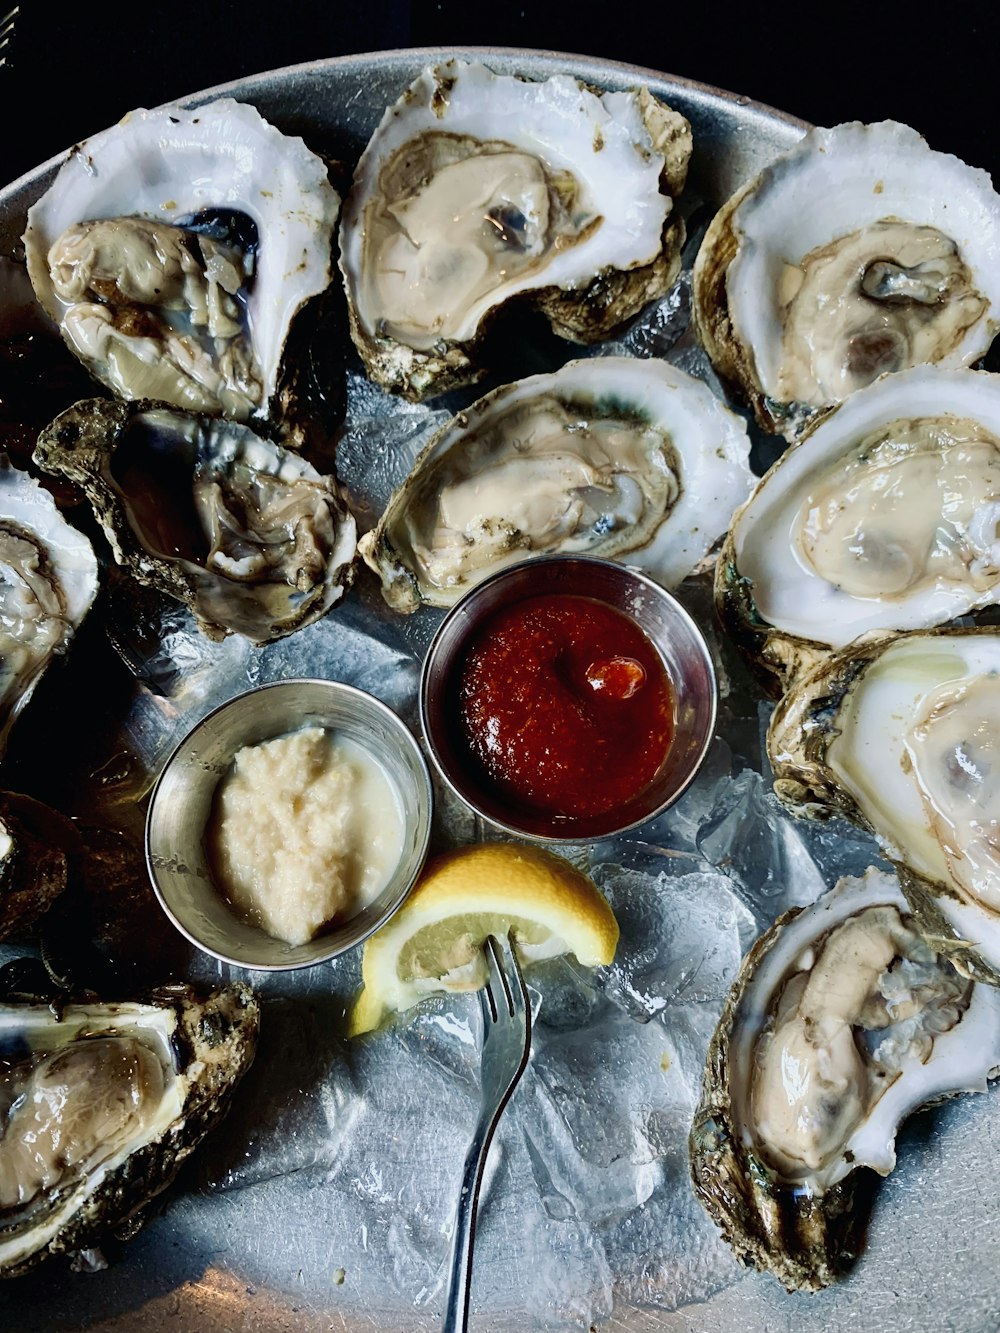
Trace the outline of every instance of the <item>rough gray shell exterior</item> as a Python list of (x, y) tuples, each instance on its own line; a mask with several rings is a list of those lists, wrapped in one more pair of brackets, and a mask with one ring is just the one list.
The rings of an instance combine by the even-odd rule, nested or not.
[(739, 572), (736, 562), (732, 524), (717, 559), (714, 577), (714, 597), (716, 612), (720, 622), (748, 664), (759, 684), (771, 697), (778, 698), (792, 680), (812, 669), (826, 657), (828, 650), (821, 645), (798, 636), (778, 630), (761, 617), (754, 600), (751, 581)]
[(80, 844), (80, 836), (72, 822), (39, 801), (19, 793), (0, 791), (0, 827), (10, 839), (10, 850), (0, 860), (0, 941), (22, 933), (35, 923), (51, 906), (67, 887), (70, 858)]
[[(273, 586), (235, 578), (227, 585), (225, 613), (205, 607), (203, 568), (193, 560), (175, 559), (154, 550), (141, 539), (114, 475), (116, 456), (121, 457), (128, 426), (142, 415), (161, 411), (192, 423), (204, 422), (209, 429), (213, 420), (179, 412), (168, 405), (148, 400), (125, 402), (96, 399), (84, 400), (63, 412), (39, 434), (33, 460), (42, 468), (82, 487), (118, 561), (138, 581), (188, 605), (209, 638), (220, 639), (232, 632), (242, 633), (257, 645), (281, 637), (322, 617), (340, 599), (353, 577), (355, 524), (334, 478), (312, 473), (336, 524), (337, 535), (321, 580), (310, 581), (308, 587), (289, 585), (289, 607), (279, 616), (262, 607), (259, 615), (248, 606), (253, 587)], [(262, 436), (255, 437), (274, 459), (292, 460), (301, 468), (309, 465)], [(219, 422), (219, 429), (251, 430), (240, 423)], [(225, 581), (213, 573), (217, 584)]]
[(780, 433), (781, 423), (760, 395), (753, 395), (747, 386), (753, 384), (754, 372), (751, 354), (742, 346), (733, 333), (726, 286), (727, 273), (738, 249), (738, 238), (732, 224), (732, 219), (739, 205), (756, 184), (750, 180), (718, 210), (708, 228), (697, 256), (692, 276), (692, 312), (698, 336), (709, 355), (716, 372), (738, 399), (749, 402), (759, 426), (768, 433)]

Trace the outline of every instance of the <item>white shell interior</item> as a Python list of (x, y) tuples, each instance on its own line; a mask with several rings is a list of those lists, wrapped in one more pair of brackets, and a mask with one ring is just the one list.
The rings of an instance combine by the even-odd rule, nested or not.
[[(553, 374), (533, 376), (491, 394), (465, 411), (418, 460), (411, 476), (436, 466), (484, 432), (491, 417), (517, 403), (551, 397), (578, 404), (584, 417), (590, 403), (594, 419), (600, 418), (603, 398), (610, 416), (631, 410), (646, 420), (671, 446), (678, 471), (679, 495), (646, 544), (630, 547), (625, 537), (616, 558), (651, 575), (669, 589), (682, 582), (726, 530), (734, 510), (746, 498), (755, 481), (748, 464), (750, 442), (743, 420), (721, 404), (706, 384), (665, 361), (615, 357), (596, 357), (570, 362)], [(499, 518), (518, 511), (519, 496), (487, 488), (502, 487), (505, 474), (501, 459), (483, 473), (481, 513)], [(601, 554), (599, 540), (589, 528), (552, 548), (565, 553)], [(531, 549), (517, 547), (479, 570), (480, 578), (504, 564), (524, 559)], [(408, 486), (402, 487), (386, 512), (390, 529), (406, 511)], [(451, 591), (434, 589), (435, 604), (448, 605), (472, 585), (469, 579)], [(509, 446), (509, 460), (516, 464), (528, 446), (523, 440)], [(510, 469), (515, 478), (521, 475), (517, 467)]]
[(50, 492), (29, 475), (10, 466), (0, 466), (0, 510), (4, 519), (30, 531), (44, 546), (65, 599), (66, 617), (73, 629), (78, 628), (92, 605), (98, 589), (98, 564), (89, 540), (63, 517)]
[(751, 349), (763, 393), (777, 397), (782, 338), (779, 280), (786, 264), (794, 265), (816, 248), (887, 217), (935, 227), (955, 242), (990, 308), (983, 322), (970, 327), (958, 347), (938, 364), (951, 367), (970, 364), (988, 348), (1000, 323), (1000, 201), (985, 170), (970, 167), (952, 155), (931, 150), (915, 129), (887, 120), (869, 126), (854, 122), (809, 132), (796, 147), (762, 172), (758, 183), (735, 210), (732, 221), (740, 246), (726, 276), (730, 317), (741, 341)]
[(941, 581), (930, 591), (923, 587), (885, 601), (854, 595), (826, 579), (803, 559), (793, 535), (800, 508), (809, 490), (810, 479), (876, 431), (902, 418), (953, 416), (979, 422), (994, 436), (1000, 437), (1000, 376), (975, 371), (919, 367), (884, 377), (851, 396), (772, 466), (734, 522), (735, 562), (740, 575), (750, 579), (755, 606), (763, 619), (782, 631), (833, 647), (842, 647), (861, 634), (875, 630), (925, 628), (941, 624), (974, 608), (1000, 602), (1000, 582), (983, 593), (966, 584)]
[[(1000, 969), (1000, 916), (967, 893), (953, 876), (947, 852), (933, 835), (904, 739), (925, 712), (931, 697), (941, 686), (984, 677), (1000, 690), (1000, 634), (958, 634), (915, 635), (892, 642), (846, 695), (836, 717), (837, 734), (827, 748), (826, 761), (839, 783), (852, 795), (874, 827), (876, 834), (892, 856), (951, 890), (936, 897), (937, 906), (948, 922), (995, 968)], [(1000, 824), (1000, 807), (977, 811), (983, 823)]]
[(671, 199), (658, 191), (663, 158), (653, 151), (637, 97), (633, 92), (594, 93), (566, 74), (539, 82), (494, 74), (481, 64), (451, 62), (425, 70), (386, 113), (358, 163), (351, 192), (345, 202), (341, 232), (342, 264), (349, 294), (363, 328), (371, 335), (378, 328), (379, 312), (357, 306), (365, 241), (364, 212), (379, 188), (379, 171), (400, 147), (421, 134), (443, 133), (508, 143), (534, 155), (555, 171), (571, 170), (582, 187), (582, 203), (602, 214), (603, 221), (585, 241), (553, 254), (543, 269), (498, 288), (469, 309), (457, 341), (472, 338), (485, 314), (520, 291), (556, 286), (581, 287), (606, 268), (627, 269), (653, 260), (660, 248), (663, 224), (671, 209)]
[[(886, 1175), (895, 1165), (895, 1134), (907, 1115), (926, 1102), (955, 1092), (985, 1090), (987, 1080), (1000, 1064), (1000, 990), (984, 985), (975, 985), (969, 1007), (958, 1024), (935, 1038), (930, 1058), (923, 1064), (916, 1055), (906, 1057), (901, 1073), (877, 1101), (868, 1119), (854, 1130), (844, 1144), (841, 1158), (825, 1172), (822, 1181), (805, 1182), (806, 1187), (820, 1194), (861, 1164)], [(747, 1115), (747, 1092), (754, 1074), (753, 1055), (756, 1040), (766, 1022), (777, 993), (791, 971), (808, 965), (814, 942), (853, 915), (873, 904), (892, 903), (904, 914), (910, 910), (895, 877), (871, 868), (862, 878), (846, 878), (783, 927), (771, 948), (760, 958), (735, 1017), (730, 1049), (730, 1077), (736, 1122), (741, 1125), (747, 1146), (754, 1146)]]
[(332, 239), (341, 201), (328, 180), (325, 165), (300, 139), (287, 136), (266, 122), (253, 107), (227, 98), (190, 111), (177, 107), (132, 111), (117, 125), (80, 144), (62, 166), (52, 186), (29, 212), (25, 242), (29, 271), (39, 300), (55, 320), (60, 314), (45, 260), (49, 249), (66, 228), (78, 222), (122, 216), (138, 216), (171, 223), (212, 207), (243, 211), (257, 224), (259, 239), (255, 278), (248, 300), (248, 315), (255, 354), (264, 379), (265, 405), (275, 389), (282, 352), (293, 317), (303, 303), (328, 287), (332, 271)]

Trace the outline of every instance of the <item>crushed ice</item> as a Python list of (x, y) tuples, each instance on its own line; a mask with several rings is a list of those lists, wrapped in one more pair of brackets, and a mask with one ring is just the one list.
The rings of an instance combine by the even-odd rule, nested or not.
[[(714, 630), (709, 581), (691, 578), (679, 594), (710, 639), (720, 679), (720, 729), (704, 766), (687, 794), (659, 820), (622, 838), (567, 853), (592, 873), (612, 903), (622, 931), (615, 964), (593, 973), (560, 959), (529, 973), (537, 1010), (531, 1064), (499, 1127), (483, 1191), (476, 1245), (474, 1311), (526, 1329), (584, 1329), (610, 1316), (617, 1302), (672, 1310), (704, 1300), (744, 1274), (693, 1195), (687, 1166), (687, 1134), (699, 1095), (706, 1047), (743, 954), (756, 934), (783, 911), (810, 901), (842, 873), (858, 873), (877, 857), (872, 841), (841, 823), (805, 826), (782, 811), (763, 776), (762, 731), (768, 712), (732, 648)], [(378, 1033), (348, 1044), (341, 1037), (346, 1007), (360, 979), (357, 957), (301, 972), (247, 975), (265, 1004), (261, 1049), (222, 1134), (209, 1141), (201, 1156), (202, 1180), (214, 1197), (252, 1189), (257, 1206), (327, 1239), (328, 1264), (300, 1270), (295, 1289), (323, 1306), (333, 1271), (349, 1274), (351, 1300), (373, 1320), (383, 1310), (395, 1325), (409, 1307), (432, 1315), (442, 1309), (455, 1196), (478, 1102), (478, 1007), (471, 998), (434, 999)], [(109, 633), (136, 679), (119, 735), (106, 739), (113, 756), (125, 748), (147, 774), (158, 770), (169, 748), (199, 717), (244, 688), (297, 675), (338, 679), (370, 690), (414, 724), (420, 660), (441, 615), (393, 616), (382, 603), (373, 578), (360, 568), (351, 594), (332, 615), (294, 636), (257, 650), (234, 636), (219, 645), (204, 639), (185, 610), (153, 597), (137, 618), (134, 595), (109, 611)], [(447, 413), (393, 400), (356, 373), (348, 377), (349, 425), (338, 446), (338, 467), (363, 531), (369, 528)], [(650, 306), (620, 340), (594, 354), (663, 355), (721, 390), (690, 329), (690, 285), (687, 277), (668, 296)], [(446, 846), (492, 835), (438, 786), (434, 842)], [(205, 960), (202, 975), (215, 982), (231, 970)]]
[[(742, 955), (757, 932), (788, 908), (809, 902), (842, 872), (856, 873), (876, 858), (872, 841), (844, 825), (810, 825), (790, 818), (771, 793), (760, 747), (769, 712), (712, 623), (708, 580), (690, 579), (680, 594), (710, 639), (722, 683), (719, 732), (694, 785), (666, 815), (629, 835), (566, 853), (592, 873), (613, 905), (623, 933), (614, 965), (595, 974), (561, 959), (528, 974), (538, 1008), (531, 1065), (501, 1123), (488, 1170), (477, 1236), (474, 1308), (525, 1328), (583, 1329), (610, 1316), (616, 1302), (674, 1309), (706, 1299), (744, 1274), (695, 1198), (688, 1177), (687, 1133), (699, 1095), (706, 1048)], [(368, 1310), (442, 1309), (456, 1190), (477, 1107), (478, 1011), (470, 998), (434, 999), (383, 1031), (349, 1044), (340, 1037), (347, 1005), (359, 981), (359, 961), (351, 956), (301, 973), (249, 976), (265, 1001), (261, 1053), (222, 1135), (205, 1146), (202, 1178), (214, 1193), (252, 1188), (263, 1200), (291, 1186), (351, 1280), (351, 1296)], [(396, 619), (382, 607), (373, 580), (361, 584), (340, 610), (301, 633), (258, 650), (239, 643), (206, 644), (185, 612), (164, 607), (162, 649), (137, 688), (125, 728), (134, 742), (148, 733), (147, 758), (238, 688), (299, 675), (337, 678), (371, 690), (413, 723), (420, 656), (441, 616), (431, 611)], [(434, 837), (438, 847), (483, 837), (486, 830), (439, 787)], [(432, 427), (415, 411), (413, 429), (404, 420), (393, 445), (410, 458)], [(387, 461), (380, 494), (393, 485), (398, 461)], [(319, 1301), (330, 1276), (314, 1273)], [(205, 963), (206, 976), (216, 979), (228, 969)]]

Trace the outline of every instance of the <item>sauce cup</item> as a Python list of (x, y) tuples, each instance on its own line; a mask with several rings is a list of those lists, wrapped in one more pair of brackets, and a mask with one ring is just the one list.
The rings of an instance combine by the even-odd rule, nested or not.
[[(704, 636), (680, 603), (653, 580), (622, 565), (592, 557), (556, 556), (533, 558), (501, 570), (481, 582), (449, 611), (432, 641), (425, 660), (420, 687), (420, 720), (431, 756), (447, 786), (478, 814), (503, 831), (551, 843), (583, 842), (618, 835), (656, 817), (677, 800), (695, 777), (714, 733), (717, 699), (715, 672)], [(562, 594), (590, 599), (624, 615), (644, 632), (663, 664), (673, 695), (673, 733), (664, 758), (646, 787), (601, 813), (565, 816), (507, 796), (474, 759), (464, 732), (459, 685), (470, 644), (493, 616), (525, 599)], [(595, 754), (593, 770), (584, 779), (599, 785), (606, 762)]]
[[(423, 866), (430, 834), (432, 791), (427, 765), (416, 739), (393, 711), (371, 695), (343, 683), (317, 679), (296, 679), (263, 686), (231, 699), (198, 722), (171, 754), (152, 792), (146, 824), (146, 862), (158, 899), (175, 926), (198, 948), (220, 960), (243, 967), (273, 971), (304, 967), (330, 960), (358, 944), (389, 919), (404, 900)], [(386, 885), (371, 903), (303, 944), (292, 946), (243, 919), (228, 901), (214, 874), (207, 845), (217, 787), (230, 770), (237, 750), (306, 728), (315, 725), (354, 741), (377, 760), (397, 791), (403, 819), (403, 846), (400, 858)]]

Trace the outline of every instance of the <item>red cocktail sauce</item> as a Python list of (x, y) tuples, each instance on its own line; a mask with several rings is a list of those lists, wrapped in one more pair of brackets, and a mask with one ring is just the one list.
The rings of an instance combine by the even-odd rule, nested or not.
[(482, 625), (469, 646), (458, 673), (462, 736), (474, 759), (503, 801), (546, 814), (581, 820), (625, 806), (644, 791), (656, 775), (669, 749), (673, 731), (673, 696), (666, 670), (652, 642), (631, 618), (601, 602), (571, 593), (534, 596), (501, 609)]

